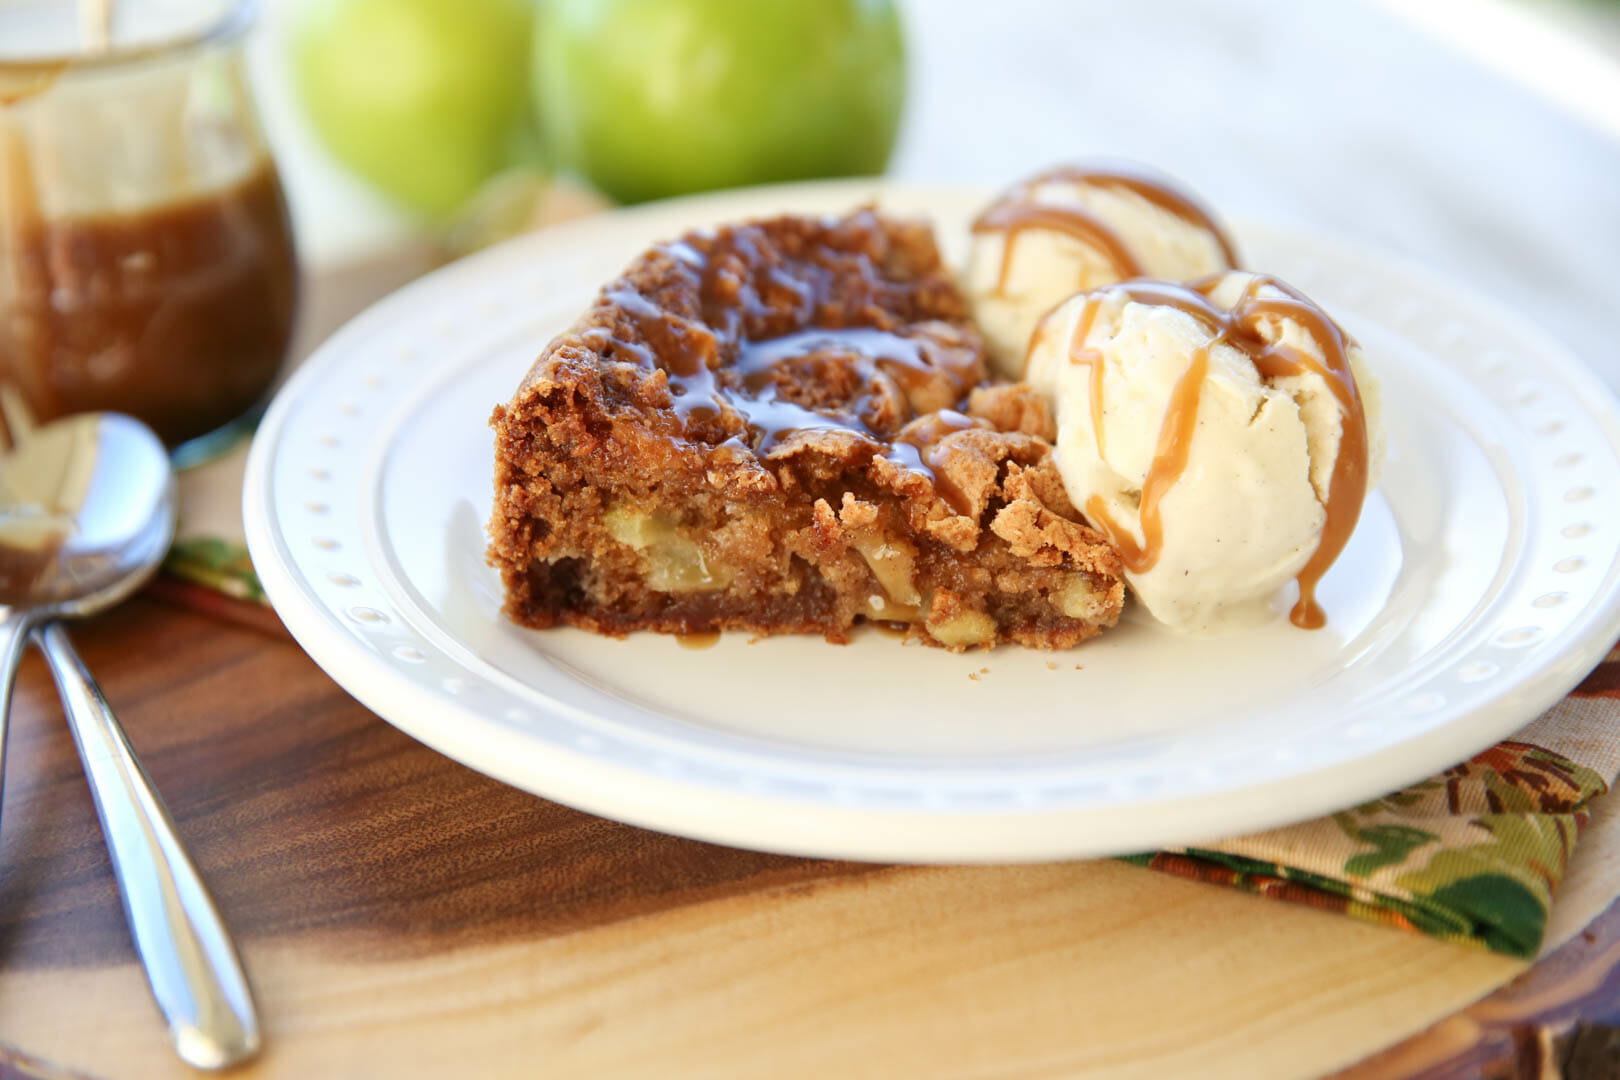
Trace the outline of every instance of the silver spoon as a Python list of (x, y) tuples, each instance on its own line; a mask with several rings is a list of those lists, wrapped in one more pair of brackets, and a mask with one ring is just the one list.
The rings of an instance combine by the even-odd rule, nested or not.
[(111, 709), (71, 644), (59, 620), (93, 615), (126, 598), (156, 571), (173, 538), (176, 518), (174, 477), (165, 450), (152, 431), (131, 418), (111, 413), (75, 416), (34, 429), (0, 462), (0, 756), (4, 745), (4, 718), (21, 653), (30, 633), (47, 657), (92, 791), (132, 937), (179, 1057), (197, 1068), (222, 1068), (256, 1054), (261, 1038), (251, 991), (233, 942), (158, 793), (136, 756)]

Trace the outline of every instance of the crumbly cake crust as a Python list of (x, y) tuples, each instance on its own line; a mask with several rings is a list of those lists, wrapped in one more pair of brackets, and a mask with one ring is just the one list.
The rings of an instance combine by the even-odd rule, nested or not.
[(1053, 422), (1044, 402), (1023, 384), (987, 385), (983, 345), (924, 225), (861, 210), (842, 218), (783, 217), (694, 234), (649, 250), (608, 286), (574, 326), (549, 344), (507, 405), (495, 408), (496, 488), (489, 557), (503, 576), (508, 617), (526, 626), (573, 625), (616, 636), (639, 628), (684, 634), (736, 628), (760, 633), (815, 632), (840, 642), (861, 619), (900, 624), (926, 643), (960, 649), (1009, 641), (1047, 649), (1072, 645), (1115, 623), (1124, 599), (1119, 558), (1069, 503), (1051, 454)]

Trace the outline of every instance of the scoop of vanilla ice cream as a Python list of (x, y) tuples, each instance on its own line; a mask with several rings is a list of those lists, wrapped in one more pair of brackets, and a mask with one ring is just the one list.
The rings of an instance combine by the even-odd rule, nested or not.
[[(1325, 378), (1314, 373), (1264, 379), (1246, 352), (1225, 343), (1210, 346), (1185, 468), (1159, 502), (1163, 546), (1151, 568), (1126, 574), (1139, 600), (1156, 619), (1181, 632), (1209, 634), (1267, 619), (1270, 599), (1306, 566), (1323, 534), (1326, 500), (1341, 439), (1340, 409)], [(1057, 421), (1056, 461), (1072, 502), (1083, 510), (1097, 497), (1110, 520), (1139, 547), (1145, 542), (1140, 513), (1142, 495), (1174, 391), (1197, 350), (1210, 345), (1213, 334), (1202, 322), (1175, 307), (1138, 302), (1104, 290), (1082, 343), (1072, 341), (1085, 315), (1088, 296), (1070, 298), (1042, 323), (1030, 352), (1026, 379), (1050, 398)], [(1347, 349), (1362, 401), (1368, 430), (1370, 489), (1383, 448), (1378, 386), (1365, 368), (1359, 345)], [(1321, 360), (1324, 352), (1307, 328), (1294, 320), (1266, 316), (1257, 329), (1267, 343), (1283, 342)], [(1071, 360), (1071, 344), (1089, 349), (1102, 368), (1101, 436), (1093, 425), (1091, 365)], [(1240, 299), (1251, 275), (1232, 272), (1209, 294), (1214, 305), (1227, 310)], [(1284, 295), (1267, 284), (1257, 296)]]
[[(1105, 251), (1065, 233), (1045, 228), (1030, 227), (1011, 234), (1001, 231), (974, 232), (965, 273), (967, 291), (997, 370), (1013, 379), (1022, 375), (1029, 340), (1038, 321), (1059, 303), (1078, 292), (1117, 282), (1123, 276)], [(1030, 187), (1028, 198), (1036, 203), (1079, 208), (1111, 230), (1139, 262), (1143, 276), (1179, 281), (1201, 277), (1230, 268), (1218, 237), (1208, 229), (1187, 220), (1126, 187), (1054, 179)], [(1013, 250), (1002, 275), (1009, 242)]]

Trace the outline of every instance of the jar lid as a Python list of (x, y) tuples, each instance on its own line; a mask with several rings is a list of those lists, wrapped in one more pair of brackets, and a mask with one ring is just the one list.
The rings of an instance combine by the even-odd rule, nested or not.
[(0, 65), (25, 65), (91, 63), (132, 59), (235, 34), (253, 19), (253, 0), (11, 0), (0, 4)]

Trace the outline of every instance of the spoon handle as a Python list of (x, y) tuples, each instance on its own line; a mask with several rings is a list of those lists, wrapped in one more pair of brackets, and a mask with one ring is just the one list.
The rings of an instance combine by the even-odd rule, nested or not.
[(8, 738), (11, 697), (22, 656), (26, 648), (29, 634), (29, 619), (15, 615), (0, 624), (0, 796), (3, 796), (5, 750)]
[(252, 994), (234, 945), (213, 900), (181, 842), (165, 806), (135, 754), (113, 712), (60, 625), (52, 622), (35, 632), (57, 684), (95, 802), (133, 939), (178, 1054), (196, 1068), (221, 1068), (246, 1060), (257, 1052), (261, 1039)]

